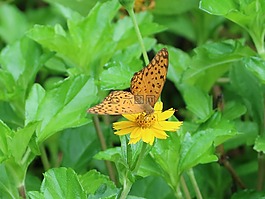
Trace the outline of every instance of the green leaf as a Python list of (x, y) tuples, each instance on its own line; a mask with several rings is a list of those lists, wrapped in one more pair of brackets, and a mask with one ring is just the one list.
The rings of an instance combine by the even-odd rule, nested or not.
[(232, 149), (239, 147), (243, 145), (251, 146), (254, 145), (256, 139), (258, 134), (258, 128), (257, 123), (247, 121), (241, 122), (243, 121), (236, 121), (235, 124), (235, 126), (238, 132), (238, 134), (234, 137), (228, 140), (224, 145), (227, 150)]
[(3, 120), (10, 128), (15, 129), (24, 125), (24, 119), (18, 115), (16, 111), (14, 110), (12, 105), (10, 103), (1, 101), (3, 102), (0, 102), (0, 116), (1, 120)]
[[(68, 8), (82, 14), (83, 15), (87, 15), (88, 13), (98, 1), (99, 0), (93, 0), (87, 1), (83, 0), (79, 1), (65, 0), (45, 0), (45, 2), (47, 2), (51, 4), (58, 4), (64, 6), (66, 7), (64, 8)], [(107, 1), (105, 0), (101, 0), (101, 2)]]
[(212, 101), (212, 97), (211, 97), (205, 92), (197, 88), (196, 87), (183, 85), (181, 89), (182, 89), (184, 99), (186, 103), (188, 109), (192, 112), (199, 118), (201, 122), (205, 121), (213, 114), (213, 110), (211, 109), (213, 108)]
[(35, 132), (37, 124), (38, 123), (30, 123), (22, 129), (20, 129), (15, 133), (13, 137), (10, 145), (10, 149), (15, 161), (19, 164), (22, 162), (22, 158), (23, 156), (26, 152), (26, 150), (28, 147), (30, 140)]
[[(119, 51), (112, 57), (111, 61), (107, 63), (104, 67), (102, 72), (99, 76), (101, 89), (105, 90), (118, 89), (125, 89), (129, 87), (130, 87), (130, 82), (132, 77), (134, 73), (142, 69), (143, 68), (143, 64), (141, 60), (140, 61), (140, 56), (142, 53), (141, 49), (139, 45), (140, 44), (135, 44), (128, 47), (123, 51)], [(155, 44), (156, 40), (150, 38), (146, 38), (145, 37), (144, 42), (146, 49), (151, 49)]]
[(252, 38), (255, 44), (258, 51), (264, 55), (264, 48), (265, 24), (264, 12), (265, 10), (265, 2), (262, 0), (248, 1), (250, 0), (243, 0), (239, 2), (232, 0), (225, 0), (221, 2), (219, 1), (201, 0), (200, 4), (200, 8), (211, 14), (221, 15), (236, 23), (244, 28), (248, 31)]
[[(179, 163), (180, 153), (179, 155), (181, 145), (180, 144), (180, 137), (175, 133), (170, 133), (169, 137), (165, 140), (158, 140), (155, 144), (151, 151), (151, 155), (156, 163), (161, 169), (159, 175), (164, 178), (171, 187), (176, 187), (178, 184), (180, 175), (179, 166), (178, 168)], [(154, 170), (156, 168), (155, 164), (154, 166)], [(147, 170), (146, 171), (150, 170), (150, 168)]]
[(166, 198), (175, 198), (175, 197), (172, 190), (161, 177), (154, 176), (150, 176), (145, 178), (137, 180), (133, 185), (129, 196), (134, 196), (134, 198), (142, 198), (140, 199), (147, 198), (157, 199)]
[(233, 87), (234, 92), (241, 96), (254, 120), (260, 125), (263, 125), (264, 119), (264, 107), (264, 99), (263, 88), (262, 86), (255, 76), (246, 69), (243, 65), (245, 63), (242, 63), (242, 65), (237, 64), (231, 68), (230, 75), (231, 83)]
[[(186, 133), (184, 137), (183, 138), (182, 143), (183, 143), (181, 147), (179, 164), (180, 170), (182, 172), (190, 168), (191, 168), (200, 163), (203, 163), (205, 158), (210, 156), (214, 153), (213, 142), (216, 137), (215, 133), (213, 129), (207, 129), (209, 130), (201, 131), (197, 132), (195, 135), (191, 136), (190, 133)], [(210, 159), (210, 162), (218, 160), (216, 156), (215, 159)]]
[(166, 0), (156, 0), (156, 5), (154, 11), (155, 14), (168, 15), (181, 14), (190, 10), (197, 8), (197, 0), (180, 0), (176, 1)]
[[(133, 25), (132, 20), (130, 17), (124, 17), (123, 19), (118, 21), (116, 25), (114, 30), (113, 39), (117, 44), (117, 49), (121, 49), (126, 48), (131, 45), (138, 43), (138, 39), (136, 34), (135, 33), (135, 29)], [(153, 22), (153, 17), (151, 13), (149, 12), (141, 12), (136, 14), (136, 18), (141, 34), (143, 37), (152, 36), (156, 33), (160, 32), (166, 29), (166, 28), (158, 24)]]
[[(93, 123), (91, 123), (81, 127), (69, 129), (64, 130), (60, 138), (60, 148), (64, 155), (63, 158), (62, 162), (62, 166), (69, 167), (73, 168), (76, 172), (81, 172), (92, 159), (94, 155), (100, 151), (101, 151), (100, 144), (98, 138), (98, 137), (95, 132)], [(102, 125), (101, 129), (105, 132)]]
[(265, 192), (264, 191), (260, 192), (259, 192), (255, 190), (250, 189), (246, 189), (235, 193), (231, 198), (232, 199), (247, 199), (254, 198), (252, 199), (259, 198), (263, 198), (265, 194)]
[(265, 84), (265, 63), (264, 59), (262, 59), (259, 57), (250, 57), (243, 60), (244, 64), (245, 62), (245, 67), (250, 71), (257, 77), (258, 77), (262, 84)]
[(0, 163), (2, 162), (9, 157), (10, 154), (9, 147), (11, 140), (14, 134), (11, 130), (4, 122), (0, 120)]
[(263, 136), (258, 136), (255, 141), (255, 144), (253, 148), (258, 152), (263, 152), (264, 154), (265, 150), (265, 137), (264, 136), (262, 137)]
[(6, 169), (5, 164), (0, 164), (0, 198), (15, 198), (13, 199), (19, 198), (19, 195), (16, 182), (13, 180), (12, 175), (10, 172), (10, 170)]
[(159, 44), (161, 45), (157, 45), (156, 50), (157, 51), (165, 47), (168, 49), (169, 57), (169, 65), (167, 77), (169, 79), (173, 82), (178, 89), (180, 87), (181, 79), (184, 72), (190, 65), (191, 60), (189, 55), (183, 51), (182, 51), (171, 46), (167, 46), (163, 45)]
[(45, 199), (44, 195), (41, 193), (37, 191), (29, 191), (28, 193), (27, 191), (27, 196), (31, 199)]
[[(226, 72), (227, 72), (232, 63), (235, 63), (239, 61), (243, 58), (254, 54), (254, 52), (241, 41), (233, 40), (229, 40), (221, 42), (206, 44), (195, 49), (195, 55), (192, 59), (191, 66), (185, 72), (183, 78), (183, 82), (191, 85), (195, 85), (202, 88), (203, 90), (208, 91), (211, 89), (216, 80)], [(204, 80), (207, 79), (207, 81)]]
[(5, 42), (7, 43), (11, 43), (22, 37), (27, 30), (29, 26), (29, 24), (25, 16), (18, 8), (13, 5), (9, 4), (1, 4), (0, 7), (0, 35)]
[(104, 175), (100, 173), (95, 170), (90, 170), (90, 171), (79, 177), (81, 185), (86, 192), (87, 194), (91, 194), (92, 195), (97, 196), (97, 198), (101, 198), (110, 197), (116, 196), (118, 194), (119, 190), (109, 178), (109, 177)]
[(1, 69), (0, 70), (0, 99), (4, 101), (9, 101), (7, 100), (12, 99), (14, 92), (14, 88), (15, 82), (11, 74), (8, 72)]
[(244, 105), (240, 102), (232, 101), (230, 101), (226, 103), (225, 104), (223, 112), (223, 117), (229, 120), (233, 120), (240, 117), (241, 116), (246, 113), (247, 110), (245, 105)]
[[(105, 3), (97, 3), (95, 7), (90, 12), (86, 18), (79, 16), (68, 20), (68, 26), (69, 32), (66, 32), (58, 23), (54, 28), (50, 27), (37, 25), (28, 32), (28, 36), (34, 40), (40, 43), (43, 47), (47, 48), (51, 51), (55, 51), (59, 57), (63, 58), (67, 63), (80, 69), (87, 74), (91, 74), (91, 70), (98, 70), (98, 67), (104, 65), (115, 51), (115, 47), (116, 45), (112, 39), (113, 31), (112, 21), (119, 6), (117, 1), (109, 1)], [(94, 28), (87, 28), (92, 27)]]
[[(41, 86), (35, 85), (32, 89), (27, 100), (26, 111), (26, 121), (28, 122), (37, 121), (41, 121), (37, 129), (37, 133), (38, 143), (43, 141), (55, 133), (59, 131), (67, 128), (81, 126), (89, 121), (85, 118), (88, 106), (94, 102), (97, 89), (95, 85), (93, 80), (84, 75), (79, 76), (74, 76), (70, 77), (59, 83), (51, 90), (45, 92), (45, 97), (43, 89), (39, 87)], [(36, 111), (30, 111), (32, 107), (37, 107)]]
[(64, 167), (60, 168), (51, 169), (44, 173), (44, 179), (41, 186), (41, 193), (43, 193), (45, 199), (46, 198), (78, 198), (83, 199), (87, 198), (85, 192), (82, 187), (80, 183), (80, 181), (76, 173), (70, 168), (62, 168)]
[(101, 151), (94, 156), (94, 158), (101, 160), (108, 160), (113, 162), (117, 162), (121, 157), (121, 148), (119, 147), (114, 147), (116, 148), (111, 148), (104, 151)]
[[(0, 58), (0, 63), (2, 68), (5, 72), (0, 75), (4, 75), (4, 78), (11, 84), (5, 89), (7, 93), (0, 93), (0, 97), (2, 94), (6, 98), (5, 100), (10, 102), (12, 108), (20, 118), (23, 118), (24, 114), (25, 99), (28, 89), (33, 83), (35, 81), (36, 75), (39, 70), (47, 59), (48, 58), (47, 54), (42, 54), (39, 46), (33, 41), (27, 37), (23, 37), (22, 39), (11, 44), (7, 46), (1, 51)], [(1, 85), (3, 81), (2, 79), (0, 82), (1, 87), (5, 85)], [(6, 75), (9, 73), (11, 75)]]

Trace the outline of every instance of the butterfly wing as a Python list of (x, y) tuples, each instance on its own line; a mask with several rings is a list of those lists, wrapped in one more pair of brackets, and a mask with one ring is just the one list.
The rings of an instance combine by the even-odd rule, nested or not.
[(130, 86), (131, 91), (138, 103), (143, 102), (144, 104), (148, 104), (154, 107), (154, 105), (157, 101), (162, 91), (166, 78), (168, 67), (168, 53), (167, 49), (164, 48), (159, 51), (148, 65), (140, 71), (134, 74), (133, 78), (131, 80), (131, 88)]
[(139, 113), (144, 111), (144, 108), (142, 104), (135, 103), (134, 96), (131, 92), (123, 91), (113, 91), (99, 104), (95, 106), (88, 109), (87, 112), (97, 114), (104, 115), (106, 114), (111, 115), (130, 114)]

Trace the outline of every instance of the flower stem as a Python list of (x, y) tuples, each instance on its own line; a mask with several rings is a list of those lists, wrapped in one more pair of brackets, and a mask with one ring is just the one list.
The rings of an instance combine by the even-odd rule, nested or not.
[(139, 168), (142, 161), (145, 156), (147, 145), (145, 142), (143, 142), (141, 151), (138, 158), (134, 168), (133, 167), (133, 172), (136, 174), (137, 173)]
[(126, 199), (132, 186), (132, 183), (128, 179), (127, 177), (124, 181), (123, 185), (123, 189), (121, 194), (120, 199)]
[(201, 196), (200, 190), (198, 186), (197, 182), (195, 178), (194, 173), (192, 169), (189, 169), (187, 173), (191, 181), (193, 187), (196, 194), (196, 198), (198, 199), (202, 199), (202, 194)]
[(133, 8), (131, 8), (127, 10), (132, 20), (135, 30), (137, 37), (141, 47), (144, 59), (146, 65), (148, 65), (149, 61), (146, 51), (143, 40), (141, 33), (139, 29), (139, 27), (136, 19), (135, 14), (133, 10)]
[(183, 191), (186, 199), (191, 199), (191, 197), (188, 189), (184, 178), (182, 175), (180, 179), (180, 184)]

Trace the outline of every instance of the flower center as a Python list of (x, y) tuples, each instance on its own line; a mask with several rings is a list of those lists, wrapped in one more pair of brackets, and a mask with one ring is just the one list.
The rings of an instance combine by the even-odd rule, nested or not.
[(141, 114), (137, 116), (136, 121), (137, 125), (143, 128), (147, 128), (151, 127), (154, 123), (156, 118), (154, 114), (150, 114), (142, 113)]

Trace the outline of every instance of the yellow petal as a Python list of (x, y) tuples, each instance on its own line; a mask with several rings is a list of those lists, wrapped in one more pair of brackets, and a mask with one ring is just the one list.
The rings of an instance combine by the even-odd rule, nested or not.
[(122, 114), (122, 116), (131, 121), (135, 121), (135, 120), (139, 114)]
[(163, 139), (165, 139), (169, 136), (164, 132), (166, 131), (156, 129), (152, 129), (153, 133), (156, 138)]
[(145, 133), (142, 133), (142, 140), (147, 143), (151, 145), (153, 145), (154, 140), (154, 136), (151, 129), (145, 129)]
[(113, 128), (116, 130), (127, 128), (131, 127), (136, 126), (134, 122), (128, 121), (119, 121), (121, 122), (117, 122), (113, 123)]
[(130, 140), (128, 144), (134, 144), (138, 142), (138, 140), (139, 142), (141, 138), (140, 137), (138, 138), (130, 138)]
[(161, 112), (163, 108), (163, 104), (160, 100), (158, 103), (157, 101), (154, 107), (154, 110), (159, 112), (160, 111)]
[(152, 125), (152, 128), (155, 128), (159, 130), (170, 131), (175, 131), (179, 129), (183, 122), (169, 121), (159, 121)]
[(160, 121), (165, 120), (169, 118), (174, 114), (175, 110), (172, 108), (168, 110), (161, 113), (157, 114), (158, 121)]
[(141, 134), (142, 134), (144, 130), (138, 127), (139, 128), (135, 128), (132, 132), (130, 136), (130, 138), (139, 138), (137, 137), (141, 138)]
[(118, 131), (114, 132), (114, 134), (119, 135), (125, 135), (130, 133), (136, 128), (134, 127), (129, 127), (131, 128), (122, 129)]

